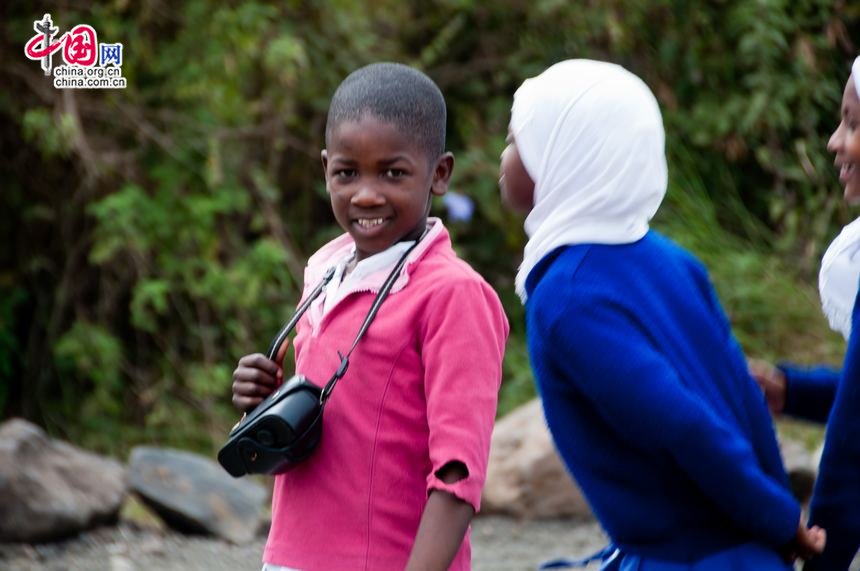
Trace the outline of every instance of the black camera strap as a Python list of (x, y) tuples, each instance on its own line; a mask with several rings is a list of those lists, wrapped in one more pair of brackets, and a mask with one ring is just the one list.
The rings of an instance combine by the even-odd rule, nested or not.
[[(345, 355), (338, 351), (340, 362), (338, 368), (323, 388), (320, 397), (320, 404), (324, 405), (330, 396), (338, 380), (344, 376), (349, 366), (349, 358), (378, 312), (382, 303), (389, 293), (404, 266), (409, 255), (427, 233), (426, 228), (419, 238), (404, 252), (387, 277), (377, 294), (370, 309), (351, 346)], [(336, 267), (331, 267), (326, 272), (321, 281), (298, 308), (291, 319), (280, 331), (273, 341), (268, 351), (268, 359), (274, 360), (280, 347), (293, 330), (302, 316), (334, 276)]]
[(315, 299), (319, 296), (323, 289), (331, 280), (335, 272), (336, 268), (331, 266), (326, 272), (321, 281), (296, 310), (292, 317), (286, 325), (284, 325), (272, 342), (266, 356), (271, 360), (275, 360), (278, 351), (285, 340), (292, 332), (300, 319)]
[(341, 361), (338, 368), (323, 389), (320, 398), (320, 403), (325, 404), (339, 379), (343, 377), (349, 365), (349, 358), (376, 315), (383, 302), (389, 293), (405, 264), (407, 258), (426, 234), (426, 229), (403, 254), (394, 267), (378, 292), (371, 307), (348, 352), (344, 355), (338, 352)]

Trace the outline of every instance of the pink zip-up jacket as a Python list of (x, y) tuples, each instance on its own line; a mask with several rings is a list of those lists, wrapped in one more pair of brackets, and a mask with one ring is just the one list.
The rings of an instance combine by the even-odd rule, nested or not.
[[(434, 489), (449, 492), (479, 510), (501, 377), (504, 346), (510, 328), (496, 293), (470, 266), (455, 256), (447, 231), (439, 220), (430, 219), (430, 231), (415, 248), (376, 317), (352, 355), (347, 373), (338, 383), (326, 406), (321, 443), (309, 460), (275, 479), (271, 527), (263, 558), (265, 562), (309, 571), (402, 570), (407, 562), (429, 493)], [(318, 385), (326, 382), (339, 365), (338, 351), (347, 352), (390, 268), (369, 275), (323, 317), (319, 299), (298, 324), (295, 342), (296, 370)], [(347, 255), (354, 243), (346, 234), (325, 245), (309, 261), (305, 276), (305, 296), (318, 283), (327, 269)], [(453, 460), (465, 464), (469, 477), (450, 485), (436, 478), (435, 472)], [(468, 532), (449, 569), (470, 570), (470, 545)]]

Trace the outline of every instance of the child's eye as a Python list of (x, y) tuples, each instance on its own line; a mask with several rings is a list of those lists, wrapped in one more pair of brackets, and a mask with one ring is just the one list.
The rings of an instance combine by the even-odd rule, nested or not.
[(385, 170), (383, 174), (384, 177), (394, 179), (402, 178), (406, 173), (404, 170), (395, 168), (390, 168)]
[(345, 179), (352, 178), (357, 175), (357, 171), (354, 169), (349, 169), (343, 168), (345, 169), (341, 169), (335, 170), (333, 174), (337, 178), (341, 179)]

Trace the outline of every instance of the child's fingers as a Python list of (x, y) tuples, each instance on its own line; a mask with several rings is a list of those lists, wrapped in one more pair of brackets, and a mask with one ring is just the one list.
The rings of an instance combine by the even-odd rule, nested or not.
[(277, 378), (280, 368), (273, 362), (260, 354), (256, 354), (243, 357), (234, 371), (232, 376), (234, 383), (254, 383), (269, 387), (277, 386)]
[(795, 555), (805, 559), (809, 559), (814, 556), (823, 552), (826, 542), (826, 534), (825, 530), (817, 526), (807, 529), (804, 525), (798, 529), (796, 545), (797, 549)]
[(283, 363), (287, 350), (290, 344), (290, 340), (288, 336), (283, 342), (279, 348), (276, 354), (275, 361), (279, 365)]
[(259, 369), (268, 373), (272, 376), (277, 375), (278, 364), (271, 360), (261, 353), (255, 353), (242, 357), (239, 361), (237, 371), (242, 368)]
[(232, 394), (232, 402), (239, 410), (248, 411), (254, 408), (275, 389), (279, 382), (280, 367), (260, 353), (243, 356), (233, 373)]
[(276, 384), (271, 378), (269, 382), (264, 383), (237, 379), (233, 381), (232, 390), (233, 394), (245, 397), (267, 397), (274, 389)]
[(238, 367), (233, 374), (233, 379), (234, 383), (249, 383), (271, 388), (277, 385), (277, 369), (272, 373), (257, 368), (243, 367)]
[(239, 380), (234, 380), (232, 388), (233, 395), (232, 401), (235, 407), (243, 411), (249, 411), (255, 407), (274, 390), (274, 383), (265, 385), (255, 382), (251, 382)]
[(825, 547), (826, 543), (826, 530), (818, 526), (814, 526), (810, 529), (810, 533), (812, 536), (812, 549), (817, 553), (822, 553)]
[(232, 401), (235, 407), (239, 410), (245, 412), (249, 412), (258, 405), (264, 399), (260, 397), (241, 397), (234, 394)]

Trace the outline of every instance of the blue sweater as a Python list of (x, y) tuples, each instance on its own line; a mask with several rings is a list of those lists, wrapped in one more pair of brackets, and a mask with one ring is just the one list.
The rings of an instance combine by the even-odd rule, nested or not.
[(806, 420), (822, 423), (827, 421), (835, 396), (841, 373), (838, 369), (826, 366), (801, 367), (791, 363), (783, 362), (777, 366), (783, 373), (786, 379), (786, 401), (784, 407), (784, 414)]
[[(824, 450), (810, 508), (810, 523), (820, 525), (828, 532), (825, 553), (806, 564), (805, 571), (845, 571), (860, 547), (860, 301), (860, 293), (853, 307), (852, 330), (841, 375), (837, 377), (822, 375), (817, 386), (806, 383), (806, 387), (817, 387), (817, 391), (809, 389), (810, 398), (826, 403), (828, 398), (832, 398), (833, 405), (828, 418)], [(809, 379), (803, 378), (801, 386)]]
[(622, 245), (579, 245), (560, 248), (546, 256), (528, 275), (527, 329), (529, 350), (548, 425), (564, 462), (580, 485), (595, 514), (616, 545), (628, 553), (668, 561), (693, 562), (715, 552), (752, 541), (779, 550), (793, 539), (800, 517), (800, 507), (791, 495), (763, 395), (747, 372), (746, 363), (702, 265), (689, 254), (652, 230), (641, 241)]

